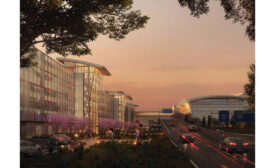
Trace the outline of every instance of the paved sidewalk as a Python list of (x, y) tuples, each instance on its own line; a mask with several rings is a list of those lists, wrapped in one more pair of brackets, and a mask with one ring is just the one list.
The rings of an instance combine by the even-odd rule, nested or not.
[[(108, 139), (91, 138), (90, 138), (90, 140), (80, 140), (80, 142), (85, 142), (86, 144), (85, 146), (84, 144), (84, 149), (86, 149), (93, 145), (94, 145), (101, 142), (110, 142), (110, 140)], [(136, 139), (115, 139), (112, 141), (119, 143), (127, 142), (132, 144), (135, 145), (136, 145), (137, 141)], [(148, 142), (150, 143), (151, 139), (139, 139), (139, 143), (143, 143)]]

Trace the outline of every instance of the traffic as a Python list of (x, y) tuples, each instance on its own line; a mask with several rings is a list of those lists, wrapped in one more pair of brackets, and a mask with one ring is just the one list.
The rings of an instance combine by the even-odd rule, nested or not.
[(196, 164), (196, 166), (202, 168), (227, 166), (225, 167), (240, 167), (244, 168), (249, 167), (255, 167), (255, 147), (247, 141), (248, 138), (242, 136), (229, 134), (226, 133), (221, 130), (212, 130), (204, 128), (199, 127), (199, 126), (184, 122), (181, 120), (175, 118), (168, 120), (162, 120), (162, 125), (165, 135), (169, 137), (172, 142), (184, 153), (188, 155), (192, 161)]

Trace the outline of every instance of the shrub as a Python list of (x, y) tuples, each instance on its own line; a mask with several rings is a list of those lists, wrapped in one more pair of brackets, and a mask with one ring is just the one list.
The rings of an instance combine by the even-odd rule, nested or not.
[(126, 168), (132, 167), (130, 168), (152, 168), (165, 167), (169, 168), (176, 167), (191, 167), (191, 166), (187, 159), (188, 159), (184, 154), (180, 153), (177, 148), (172, 145), (169, 139), (164, 136), (158, 136), (153, 138), (150, 144), (148, 143), (134, 145), (130, 144), (124, 143), (119, 144), (115, 142), (103, 142), (97, 145), (92, 146), (88, 149), (84, 150), (83, 145), (74, 151), (76, 152), (70, 152), (66, 150), (59, 148), (60, 152), (55, 153), (41, 157), (41, 154), (28, 160), (21, 158), (21, 167), (42, 167), (61, 168), (70, 167), (75, 168), (98, 167), (111, 168), (115, 167)]

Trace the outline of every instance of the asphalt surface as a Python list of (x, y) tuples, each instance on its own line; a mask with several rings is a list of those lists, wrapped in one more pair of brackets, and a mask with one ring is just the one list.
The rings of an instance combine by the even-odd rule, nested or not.
[[(204, 168), (219, 168), (223, 166), (230, 168), (248, 168), (255, 167), (255, 146), (248, 146), (248, 153), (232, 153), (230, 154), (220, 150), (219, 146), (222, 135), (214, 131), (207, 129), (201, 129), (197, 132), (189, 132), (187, 129), (188, 124), (179, 120), (176, 121), (176, 126), (172, 127), (169, 126), (169, 120), (162, 120), (163, 132), (168, 136), (172, 143), (176, 146), (185, 154), (189, 156), (190, 160), (194, 163), (195, 167)], [(193, 135), (195, 142), (193, 143), (181, 143), (179, 140), (179, 132), (181, 129)]]

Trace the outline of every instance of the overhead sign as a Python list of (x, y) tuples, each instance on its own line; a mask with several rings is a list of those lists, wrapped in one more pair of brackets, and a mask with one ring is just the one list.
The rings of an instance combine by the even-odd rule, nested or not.
[(162, 111), (162, 113), (172, 113), (172, 109), (170, 108), (163, 108)]
[(237, 122), (255, 122), (255, 112), (249, 111), (234, 111), (234, 121)]
[(238, 110), (234, 111), (234, 114), (238, 114), (251, 113), (256, 113), (254, 111), (246, 110)]
[(229, 111), (219, 111), (219, 122), (223, 122), (228, 123), (229, 121)]

